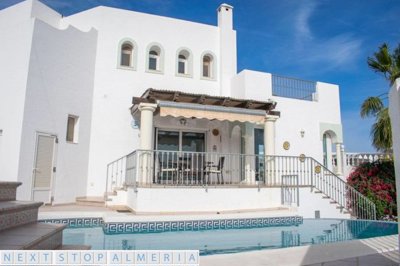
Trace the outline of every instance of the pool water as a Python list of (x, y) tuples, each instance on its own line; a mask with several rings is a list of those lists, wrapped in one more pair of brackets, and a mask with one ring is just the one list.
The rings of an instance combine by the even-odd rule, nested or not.
[(102, 227), (80, 228), (69, 228), (64, 230), (63, 243), (70, 244), (91, 245), (93, 250), (102, 250), (106, 249), (117, 250), (154, 250), (173, 249), (200, 250), (201, 255), (232, 253), (254, 250), (280, 248), (342, 241), (398, 234), (397, 223), (359, 220), (315, 219), (304, 219), (303, 223), (297, 226), (281, 226), (260, 228), (219, 230), (188, 231), (153, 233), (127, 234), (123, 234), (107, 235), (103, 233)]

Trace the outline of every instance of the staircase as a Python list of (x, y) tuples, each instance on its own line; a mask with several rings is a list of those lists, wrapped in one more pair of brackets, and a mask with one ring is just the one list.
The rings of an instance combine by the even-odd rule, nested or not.
[(339, 209), (345, 213), (349, 213), (353, 218), (373, 220), (376, 220), (376, 208), (374, 203), (351, 186), (349, 185), (339, 177), (327, 168), (314, 159), (310, 157), (313, 172), (314, 171), (311, 183), (316, 193), (321, 193), (325, 199), (329, 199), (331, 204), (336, 204), (338, 209)]
[(66, 225), (56, 224), (46, 224), (37, 222), (39, 208), (43, 203), (39, 202), (21, 201), (16, 201), (16, 189), (23, 183), (17, 182), (4, 182), (0, 181), (0, 250), (20, 250), (24, 249), (47, 250), (62, 248), (62, 233)]

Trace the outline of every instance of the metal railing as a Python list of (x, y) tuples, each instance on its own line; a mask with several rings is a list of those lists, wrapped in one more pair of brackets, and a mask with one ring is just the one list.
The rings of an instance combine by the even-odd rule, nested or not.
[[(128, 186), (136, 187), (141, 186), (145, 187), (158, 186), (172, 186), (176, 187), (199, 186), (207, 187), (212, 186), (252, 186), (279, 187), (287, 189), (291, 187), (310, 187), (317, 190), (330, 198), (332, 202), (349, 211), (352, 216), (362, 219), (376, 219), (375, 205), (367, 198), (353, 188), (316, 160), (310, 157), (280, 156), (273, 156), (238, 154), (220, 153), (166, 151), (146, 150), (137, 150), (112, 162), (107, 167), (107, 194), (121, 188)], [(295, 180), (292, 184), (287, 178)]]
[(304, 100), (312, 101), (316, 101), (316, 82), (287, 77), (276, 75), (272, 75), (272, 95), (275, 96)]

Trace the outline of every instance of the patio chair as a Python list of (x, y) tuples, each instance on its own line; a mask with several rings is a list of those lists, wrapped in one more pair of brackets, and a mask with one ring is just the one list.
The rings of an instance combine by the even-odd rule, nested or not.
[[(210, 181), (210, 174), (216, 174), (217, 176), (217, 181), (219, 185), (224, 183), (223, 175), (223, 171), (225, 158), (226, 157), (222, 156), (219, 158), (218, 164), (216, 165), (211, 162), (207, 163), (206, 167), (205, 165), (204, 176), (206, 176), (207, 174), (208, 180), (208, 184)], [(221, 183), (220, 182), (220, 176), (221, 178)]]

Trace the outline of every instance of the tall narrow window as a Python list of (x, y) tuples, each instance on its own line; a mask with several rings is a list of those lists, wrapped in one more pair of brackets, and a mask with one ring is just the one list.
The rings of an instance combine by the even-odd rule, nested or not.
[(178, 73), (181, 74), (187, 74), (187, 59), (185, 55), (181, 54), (180, 54), (178, 58)]
[(77, 143), (78, 141), (78, 119), (80, 119), (76, 116), (70, 115), (68, 117), (67, 124), (66, 142)]
[(122, 66), (132, 67), (133, 47), (130, 43), (124, 43), (121, 48), (120, 63), (121, 67)]
[(191, 51), (187, 48), (180, 48), (182, 49), (178, 49), (177, 53), (176, 62), (176, 75), (181, 76), (188, 77), (192, 77), (192, 68), (193, 70), (192, 63), (192, 55)]
[(149, 70), (159, 70), (159, 53), (157, 51), (153, 50), (149, 52), (149, 67), (148, 65)]
[(157, 73), (161, 74), (163, 73), (164, 55), (164, 51), (160, 44), (150, 44), (148, 47), (147, 53), (146, 64), (146, 70), (149, 72)]
[(211, 56), (209, 55), (205, 55), (203, 58), (203, 62), (202, 69), (203, 73), (202, 76), (208, 78), (213, 78), (212, 75), (212, 66), (213, 60)]

